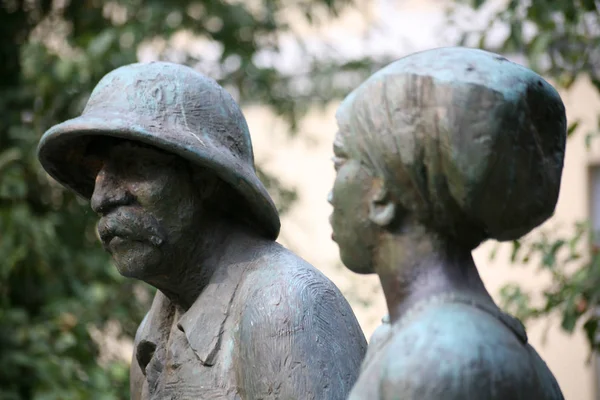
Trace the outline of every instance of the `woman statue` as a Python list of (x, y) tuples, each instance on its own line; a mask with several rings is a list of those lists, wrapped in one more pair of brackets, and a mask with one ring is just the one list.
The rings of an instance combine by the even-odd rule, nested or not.
[(469, 48), (441, 48), (414, 54), (394, 62), (370, 77), (344, 100), (337, 113), (339, 129), (334, 144), (336, 179), (329, 199), (334, 208), (331, 223), (343, 263), (355, 273), (378, 273), (388, 305), (389, 319), (375, 334), (362, 367), (361, 375), (349, 398), (353, 400), (545, 400), (564, 399), (551, 371), (528, 342), (522, 323), (499, 309), (487, 291), (479, 275), (470, 252), (488, 238), (502, 241), (518, 239), (548, 219), (553, 213), (558, 198), (566, 141), (565, 107), (555, 89), (535, 73), (496, 54)]

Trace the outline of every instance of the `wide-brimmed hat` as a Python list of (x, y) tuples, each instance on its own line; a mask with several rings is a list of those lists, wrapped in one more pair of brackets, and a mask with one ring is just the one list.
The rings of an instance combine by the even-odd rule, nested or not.
[(266, 237), (276, 239), (279, 233), (280, 221), (277, 210), (265, 187), (256, 175), (252, 145), (247, 123), (239, 107), (230, 95), (213, 80), (186, 66), (164, 62), (133, 64), (116, 69), (105, 76), (95, 88), (81, 116), (54, 126), (43, 135), (38, 146), (38, 156), (43, 168), (57, 181), (87, 199), (92, 197), (95, 175), (86, 166), (86, 151), (91, 139), (101, 136), (138, 141), (180, 156), (195, 165), (208, 168), (234, 189), (245, 201), (248, 208), (247, 215)]

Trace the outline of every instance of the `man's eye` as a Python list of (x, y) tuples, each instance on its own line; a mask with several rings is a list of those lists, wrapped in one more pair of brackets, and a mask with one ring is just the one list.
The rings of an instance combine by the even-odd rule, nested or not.
[(93, 156), (89, 156), (84, 159), (84, 165), (86, 170), (93, 179), (95, 179), (95, 178), (103, 167), (104, 165), (104, 161), (98, 157)]
[(157, 161), (152, 159), (148, 157), (145, 157), (138, 160), (137, 165), (138, 167), (143, 169), (146, 168), (152, 168), (158, 165)]

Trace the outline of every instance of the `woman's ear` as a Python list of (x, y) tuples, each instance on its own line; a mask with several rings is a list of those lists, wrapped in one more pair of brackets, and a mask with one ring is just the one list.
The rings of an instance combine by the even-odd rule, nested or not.
[(385, 227), (389, 225), (393, 222), (396, 215), (396, 205), (391, 201), (388, 190), (382, 185), (376, 192), (369, 204), (369, 219), (378, 226)]

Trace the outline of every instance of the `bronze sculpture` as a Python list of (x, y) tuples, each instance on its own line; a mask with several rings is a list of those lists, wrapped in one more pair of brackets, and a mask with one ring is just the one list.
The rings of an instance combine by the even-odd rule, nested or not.
[(555, 89), (535, 73), (496, 54), (469, 48), (441, 48), (414, 54), (394, 62), (370, 77), (344, 100), (337, 111), (338, 131), (334, 144), (336, 179), (330, 198), (334, 210), (330, 221), (343, 263), (357, 273), (378, 273), (389, 309), (389, 322), (382, 325), (372, 339), (358, 380), (349, 398), (353, 400), (401, 399), (406, 400), (470, 399), (501, 400), (563, 400), (560, 388), (547, 366), (527, 341), (526, 331), (519, 321), (501, 311), (492, 300), (478, 274), (470, 251), (487, 239), (512, 240), (527, 233), (553, 215), (559, 191), (566, 141), (566, 118), (564, 105)]
[(91, 201), (91, 208), (101, 216), (97, 233), (122, 275), (144, 281), (159, 289), (150, 310), (139, 327), (135, 340), (131, 371), (131, 395), (133, 399), (345, 399), (355, 381), (367, 344), (352, 310), (335, 285), (311, 265), (275, 242), (280, 228), (279, 215), (265, 188), (255, 174), (252, 145), (244, 115), (229, 94), (215, 82), (188, 67), (162, 62), (124, 66), (106, 75), (95, 88), (81, 116), (50, 128), (41, 139), (38, 154), (43, 166), (57, 181)]

